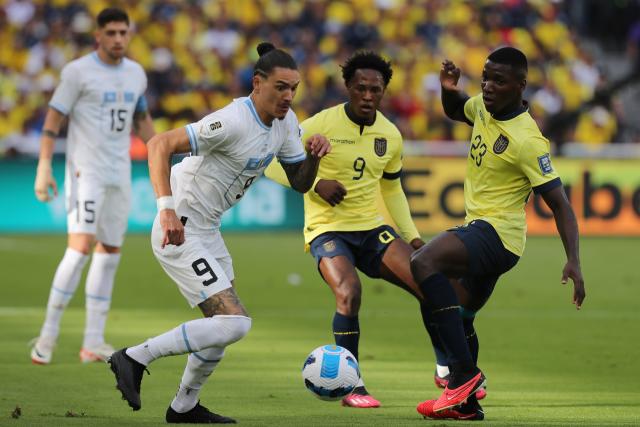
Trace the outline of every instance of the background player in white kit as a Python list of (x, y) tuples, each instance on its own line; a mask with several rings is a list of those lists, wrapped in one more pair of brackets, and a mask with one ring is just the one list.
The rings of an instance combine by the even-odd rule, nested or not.
[[(220, 216), (238, 201), (275, 157), (282, 163), (292, 187), (299, 192), (307, 192), (314, 182), (320, 159), (331, 149), (327, 139), (319, 135), (310, 136), (303, 147), (297, 119), (290, 106), (300, 80), (296, 64), (290, 55), (267, 42), (257, 46), (260, 57), (254, 68), (253, 91), (250, 96), (236, 99), (225, 107), (186, 127), (159, 134), (148, 143), (150, 176), (157, 197), (158, 211), (151, 237), (153, 251), (165, 271), (178, 285), (180, 291), (192, 307), (198, 305), (205, 317), (184, 323), (174, 329), (136, 346), (120, 350), (111, 356), (110, 363), (123, 397), (135, 411), (141, 408), (140, 387), (143, 371), (148, 364), (161, 357), (189, 353), (187, 364), (177, 394), (165, 414), (168, 423), (235, 423), (233, 419), (215, 414), (199, 404), (199, 391), (224, 354), (225, 347), (239, 340), (248, 333), (252, 322), (233, 288), (234, 275), (231, 258), (219, 231)], [(169, 161), (172, 154), (190, 151), (192, 155), (169, 170)]]
[(80, 357), (83, 362), (104, 360), (115, 350), (104, 339), (104, 328), (109, 309), (115, 273), (120, 259), (120, 248), (123, 242), (130, 205), (131, 175), (129, 148), (132, 128), (146, 142), (155, 134), (144, 96), (147, 84), (146, 75), (139, 64), (124, 57), (130, 38), (128, 15), (120, 9), (106, 8), (97, 15), (96, 50), (67, 64), (62, 70), (61, 81), (50, 102), (42, 133), (40, 155), (35, 183), (35, 197), (44, 202), (51, 200), (50, 189), (57, 195), (57, 185), (52, 173), (51, 161), (54, 143), (65, 117), (69, 117), (66, 157), (65, 191), (67, 212), (68, 244), (65, 254), (56, 271), (49, 296), (45, 321), (39, 336), (31, 350), (31, 360), (38, 364), (50, 364), (63, 312), (75, 292), (92, 246), (96, 242), (86, 282), (86, 327)]

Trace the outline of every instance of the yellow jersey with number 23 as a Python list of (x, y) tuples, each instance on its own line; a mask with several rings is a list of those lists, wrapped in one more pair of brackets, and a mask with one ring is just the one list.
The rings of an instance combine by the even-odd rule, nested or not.
[(465, 223), (478, 219), (489, 222), (496, 230), (506, 249), (519, 256), (523, 254), (526, 238), (525, 205), (531, 192), (545, 192), (561, 184), (558, 176), (551, 164), (549, 141), (543, 137), (538, 127), (525, 106), (511, 114), (500, 117), (493, 116), (486, 110), (481, 94), (468, 99), (464, 106), (464, 114), (473, 128), (470, 147), (468, 155), (464, 191), (466, 215)]

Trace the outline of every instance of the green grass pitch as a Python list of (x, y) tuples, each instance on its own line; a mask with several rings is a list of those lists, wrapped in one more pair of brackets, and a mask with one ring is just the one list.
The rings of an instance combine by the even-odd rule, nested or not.
[[(331, 321), (334, 308), (333, 297), (319, 277), (311, 257), (303, 253), (300, 233), (225, 234), (226, 241), (234, 260), (237, 291), (253, 318), (253, 329), (245, 339), (227, 349), (226, 356), (201, 394), (202, 403), (215, 411), (235, 418), (243, 426), (368, 426), (457, 425), (461, 423), (423, 420), (415, 410), (416, 403), (439, 394), (432, 381), (434, 358), (420, 319), (417, 304), (409, 295), (384, 282), (365, 279), (361, 314), (361, 367), (369, 390), (382, 401), (382, 408), (371, 410), (352, 409), (314, 399), (304, 388), (299, 371), (306, 356), (316, 346), (332, 342)], [(484, 425), (640, 425), (640, 274), (638, 266), (639, 239), (582, 238), (582, 261), (588, 296), (581, 312), (571, 306), (571, 288), (559, 284), (564, 255), (559, 238), (530, 238), (522, 261), (498, 283), (497, 290), (476, 321), (481, 344), (480, 365), (488, 377), (488, 396), (484, 403)], [(30, 365), (28, 341), (39, 332), (52, 276), (66, 245), (64, 236), (28, 236), (0, 235), (0, 328), (2, 339), (0, 355), (0, 426), (104, 426), (159, 425), (177, 387), (185, 361), (184, 355), (154, 362), (142, 383), (142, 410), (133, 414), (114, 387), (114, 379), (106, 364), (80, 365), (78, 355), (84, 323), (84, 292), (79, 290), (63, 319), (62, 332), (52, 366)], [(154, 259), (146, 235), (130, 235), (125, 245), (106, 336), (117, 347), (132, 345), (200, 315), (190, 308)], [(300, 274), (300, 284), (290, 285), (289, 274)], [(18, 420), (10, 416), (17, 404), (23, 412)], [(66, 417), (68, 410), (81, 417)]]

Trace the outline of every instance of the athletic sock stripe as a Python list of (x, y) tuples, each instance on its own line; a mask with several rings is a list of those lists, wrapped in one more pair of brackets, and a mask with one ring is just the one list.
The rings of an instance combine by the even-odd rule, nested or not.
[(210, 360), (203, 357), (196, 352), (193, 352), (192, 355), (201, 361), (205, 363), (216, 363), (220, 362), (221, 359), (212, 359)]
[(111, 299), (112, 298), (96, 295), (86, 294), (85, 293), (86, 297), (103, 301), (110, 301)]
[(73, 295), (74, 293), (75, 292), (71, 292), (60, 289), (56, 287), (52, 287), (52, 289), (56, 291), (65, 295)]
[(452, 310), (452, 309), (459, 310), (460, 308), (459, 304), (454, 306), (451, 306), (439, 309), (433, 311), (432, 314), (434, 314), (445, 311)]
[(182, 324), (181, 328), (184, 342), (189, 353), (194, 353), (189, 343), (186, 331), (186, 325), (184, 324)]

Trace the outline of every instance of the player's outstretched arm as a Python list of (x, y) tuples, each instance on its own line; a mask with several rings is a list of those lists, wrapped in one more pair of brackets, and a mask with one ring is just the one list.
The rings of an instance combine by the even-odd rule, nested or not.
[(442, 89), (441, 98), (442, 103), (445, 113), (450, 119), (459, 121), (468, 122), (464, 113), (464, 105), (469, 96), (460, 89), (457, 85), (461, 73), (459, 68), (450, 60), (444, 60), (440, 72), (440, 80)]
[(567, 258), (567, 262), (564, 267), (561, 281), (565, 285), (570, 277), (574, 284), (573, 302), (579, 310), (586, 296), (579, 256), (579, 235), (577, 221), (573, 210), (562, 186), (559, 186), (541, 195), (548, 206), (552, 210), (558, 231), (561, 237)]
[[(62, 113), (50, 107), (47, 112), (42, 132), (39, 159), (34, 187), (35, 194), (37, 199), (43, 202), (49, 201), (58, 194), (57, 184), (52, 174), (52, 159), (55, 141), (65, 117)], [(49, 192), (50, 188), (53, 192), (53, 197)]]
[(329, 142), (324, 136), (316, 134), (307, 139), (305, 146), (307, 156), (305, 160), (301, 162), (289, 164), (282, 164), (292, 188), (299, 192), (304, 193), (310, 190), (316, 177), (319, 165), (320, 159), (331, 151), (331, 146)]
[(170, 159), (172, 154), (189, 152), (191, 148), (188, 135), (185, 127), (157, 134), (150, 139), (147, 145), (148, 149), (148, 158), (150, 179), (156, 196), (161, 225), (163, 230), (163, 238), (162, 247), (168, 244), (177, 245), (184, 243), (184, 226), (177, 217), (171, 191), (170, 180)]

